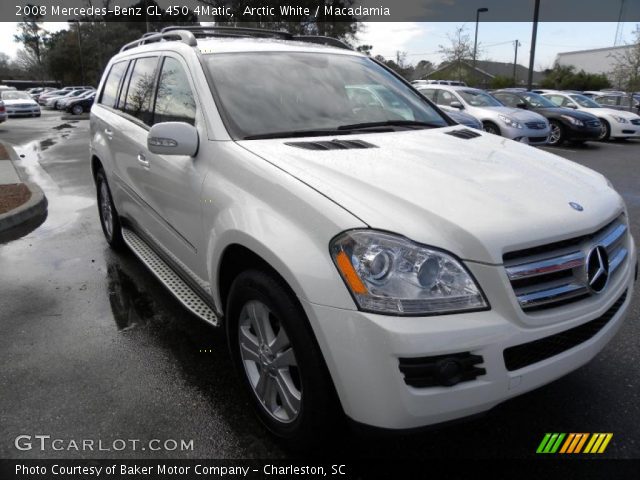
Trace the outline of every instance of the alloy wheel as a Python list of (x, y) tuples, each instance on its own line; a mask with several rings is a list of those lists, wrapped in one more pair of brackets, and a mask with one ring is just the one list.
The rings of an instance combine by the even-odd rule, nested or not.
[(554, 145), (558, 144), (561, 138), (561, 134), (562, 134), (560, 126), (554, 123), (551, 123), (550, 126), (551, 131), (550, 132), (549, 140), (548, 144)]
[(108, 188), (106, 182), (102, 182), (100, 185), (100, 203), (101, 219), (106, 233), (109, 238), (112, 238), (114, 229), (113, 222), (113, 212), (111, 207), (111, 203)]
[(244, 305), (241, 311), (238, 324), (238, 335), (242, 362), (250, 385), (265, 411), (280, 423), (292, 423), (300, 413), (302, 397), (301, 381), (295, 353), (283, 325), (263, 302), (256, 300), (251, 300)]

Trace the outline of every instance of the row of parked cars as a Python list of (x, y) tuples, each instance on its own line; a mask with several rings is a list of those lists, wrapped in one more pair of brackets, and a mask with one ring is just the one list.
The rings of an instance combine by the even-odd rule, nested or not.
[(4, 122), (9, 117), (28, 116), (39, 117), (41, 114), (40, 108), (37, 103), (35, 103), (30, 95), (26, 92), (16, 90), (14, 87), (0, 86), (0, 123)]
[(63, 110), (73, 114), (78, 115), (89, 111), (95, 98), (95, 88), (88, 86), (71, 86), (56, 90), (44, 91), (37, 93), (37, 101), (40, 105), (50, 109)]
[(414, 83), (415, 87), (424, 95), (443, 109), (456, 121), (467, 126), (480, 129), (518, 141), (534, 145), (560, 145), (567, 141), (578, 143), (593, 140), (603, 141), (614, 138), (640, 138), (640, 116), (632, 112), (601, 105), (588, 96), (601, 97), (610, 97), (615, 95), (602, 92), (587, 92), (587, 95), (573, 91), (539, 90), (529, 91), (517, 88), (489, 91), (461, 86), (434, 84)]

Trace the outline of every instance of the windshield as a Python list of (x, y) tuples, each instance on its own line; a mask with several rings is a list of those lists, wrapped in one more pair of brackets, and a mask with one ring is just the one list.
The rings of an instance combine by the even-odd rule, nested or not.
[(465, 102), (471, 106), (478, 107), (499, 107), (504, 105), (490, 95), (484, 92), (477, 90), (457, 90), (456, 92), (463, 98)]
[(531, 107), (536, 108), (557, 108), (558, 106), (551, 101), (540, 95), (532, 92), (527, 92), (529, 93), (523, 94), (525, 100)]
[(575, 94), (574, 95), (570, 95), (570, 98), (574, 100), (576, 102), (581, 106), (587, 108), (601, 108), (601, 105), (600, 105), (591, 99), (583, 95)]
[(24, 92), (14, 91), (4, 91), (6, 92), (2, 92), (1, 96), (2, 100), (22, 100), (26, 99), (31, 100), (32, 98), (30, 95)]
[(205, 63), (211, 74), (226, 121), (233, 138), (242, 139), (263, 136), (286, 137), (288, 133), (299, 133), (308, 131), (310, 135), (328, 135), (334, 132), (348, 133), (347, 127), (364, 128), (369, 124), (381, 128), (384, 122), (387, 131), (392, 130), (392, 123), (397, 122), (399, 128), (435, 127), (447, 126), (446, 120), (419, 94), (369, 58), (351, 55), (283, 52), (251, 53), (218, 54), (205, 56)]

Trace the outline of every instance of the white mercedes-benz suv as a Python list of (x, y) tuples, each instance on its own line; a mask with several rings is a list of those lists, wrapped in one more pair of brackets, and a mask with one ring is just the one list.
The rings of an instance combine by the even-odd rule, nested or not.
[[(591, 360), (616, 333), (629, 306), (638, 263), (623, 201), (603, 175), (530, 146), (458, 125), (404, 80), (373, 59), (348, 49), (335, 40), (244, 29), (173, 27), (126, 45), (107, 67), (91, 112), (91, 165), (96, 184), (100, 220), (108, 243), (116, 249), (127, 245), (193, 314), (226, 330), (230, 352), (262, 423), (278, 436), (298, 443), (312, 440), (333, 427), (342, 414), (357, 424), (395, 430), (424, 426), (478, 413), (566, 374)], [(386, 102), (371, 102), (348, 91), (363, 86), (374, 89)]]

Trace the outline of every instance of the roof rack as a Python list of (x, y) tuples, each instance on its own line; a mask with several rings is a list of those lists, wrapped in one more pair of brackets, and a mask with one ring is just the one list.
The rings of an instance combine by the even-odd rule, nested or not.
[(287, 32), (272, 30), (241, 27), (219, 26), (172, 26), (163, 28), (160, 32), (152, 32), (146, 33), (139, 39), (129, 43), (123, 46), (120, 51), (122, 52), (138, 46), (150, 43), (177, 39), (190, 46), (197, 46), (197, 38), (226, 37), (242, 37), (275, 38), (285, 40), (291, 40), (324, 45), (351, 50), (351, 47), (339, 40), (331, 37), (310, 35), (294, 35)]
[(190, 46), (197, 46), (197, 41), (194, 35), (190, 32), (183, 29), (175, 30), (166, 32), (154, 33), (150, 32), (145, 34), (139, 39), (129, 43), (123, 46), (120, 51), (121, 52), (149, 43), (158, 42), (164, 40), (175, 40), (177, 38), (184, 43)]

